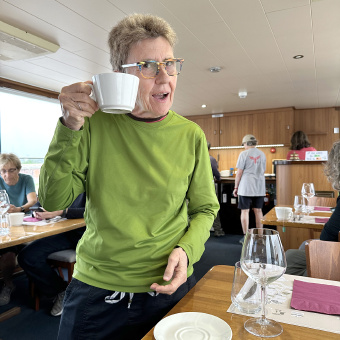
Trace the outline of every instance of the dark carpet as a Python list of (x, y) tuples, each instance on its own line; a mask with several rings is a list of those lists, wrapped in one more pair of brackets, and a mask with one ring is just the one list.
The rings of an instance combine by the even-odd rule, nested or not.
[[(54, 317), (49, 314), (54, 301), (42, 298), (40, 304), (40, 310), (36, 312), (33, 308), (33, 301), (30, 297), (29, 293), (27, 276), (23, 273), (19, 273), (14, 279), (14, 283), (16, 288), (12, 295), (10, 304), (4, 306), (0, 306), (0, 313), (4, 312), (18, 305), (21, 309), (21, 313), (11, 318), (0, 323), (0, 340), (53, 340), (57, 339), (57, 335), (60, 317)], [(241, 250), (242, 246), (239, 242), (241, 235), (227, 235), (219, 237), (214, 237), (212, 233), (205, 246), (206, 248), (201, 260), (194, 265), (194, 270), (197, 282), (211, 267), (217, 265), (234, 265), (240, 258)]]

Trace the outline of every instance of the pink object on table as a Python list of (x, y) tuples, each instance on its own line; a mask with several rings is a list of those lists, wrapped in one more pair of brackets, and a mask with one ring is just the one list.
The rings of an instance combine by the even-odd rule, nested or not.
[(43, 219), (40, 219), (32, 217), (27, 217), (23, 219), (25, 220), (23, 221), (28, 222), (38, 222), (42, 220)]
[(323, 313), (324, 314), (340, 315), (340, 287), (336, 286), (315, 283), (305, 282), (294, 279), (292, 296), (291, 303), (291, 307), (295, 309), (300, 310)]
[(314, 211), (330, 211), (330, 207), (321, 207), (315, 206), (314, 209)]
[(315, 223), (324, 223), (328, 222), (329, 218), (327, 217), (317, 218), (316, 216), (315, 221)]

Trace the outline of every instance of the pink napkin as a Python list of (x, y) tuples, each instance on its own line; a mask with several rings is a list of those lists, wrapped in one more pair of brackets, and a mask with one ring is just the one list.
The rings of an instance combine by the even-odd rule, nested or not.
[(340, 287), (328, 285), (306, 282), (295, 280), (294, 279), (292, 296), (291, 303), (291, 307), (295, 309), (300, 310), (323, 313), (324, 314), (340, 315)]
[(32, 217), (27, 217), (23, 219), (25, 220), (23, 221), (28, 222), (38, 222), (42, 220), (43, 219), (40, 219)]
[(316, 216), (315, 221), (315, 223), (324, 223), (328, 222), (329, 218), (327, 217), (317, 218)]
[(330, 211), (330, 207), (321, 207), (315, 206), (314, 209), (314, 211)]

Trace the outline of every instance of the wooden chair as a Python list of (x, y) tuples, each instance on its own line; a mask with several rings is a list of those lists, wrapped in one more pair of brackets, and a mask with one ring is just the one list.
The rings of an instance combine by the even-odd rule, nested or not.
[(331, 207), (335, 207), (337, 203), (337, 199), (336, 197), (332, 198), (326, 197), (319, 197), (315, 196), (309, 199), (309, 205), (314, 206), (320, 206)]
[[(62, 279), (65, 280), (62, 268), (67, 268), (68, 278), (67, 282), (70, 283), (72, 278), (74, 267), (76, 260), (76, 253), (74, 249), (68, 249), (66, 250), (60, 251), (52, 253), (48, 256), (47, 262), (58, 270), (58, 272)], [(35, 311), (39, 311), (40, 301), (39, 293), (34, 283), (31, 281), (29, 282), (31, 295), (33, 297), (35, 306)]]
[(340, 281), (340, 243), (336, 242), (316, 240), (311, 240), (306, 243), (305, 249), (306, 253), (307, 271), (308, 276), (311, 277), (330, 280)]

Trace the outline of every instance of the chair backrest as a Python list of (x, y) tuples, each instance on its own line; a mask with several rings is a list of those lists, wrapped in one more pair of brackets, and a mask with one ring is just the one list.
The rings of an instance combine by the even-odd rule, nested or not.
[(336, 242), (316, 240), (311, 240), (306, 243), (305, 249), (306, 253), (307, 271), (308, 276), (316, 278), (340, 281), (340, 242)]
[(314, 206), (320, 206), (331, 207), (335, 207), (337, 203), (337, 199), (336, 197), (332, 198), (326, 197), (319, 197), (315, 196), (309, 199), (309, 205)]

